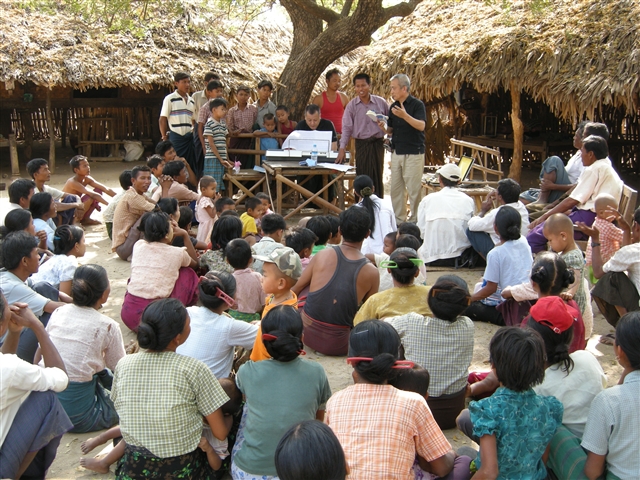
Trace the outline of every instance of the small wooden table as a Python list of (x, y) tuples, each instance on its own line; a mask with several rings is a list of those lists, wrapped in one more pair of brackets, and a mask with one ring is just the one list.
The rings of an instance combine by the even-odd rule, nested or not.
[[(322, 206), (325, 212), (342, 213), (344, 205), (344, 181), (352, 176), (351, 172), (345, 172), (319, 167), (299, 166), (299, 160), (266, 160), (262, 161), (262, 166), (270, 176), (276, 180), (276, 189), (275, 212), (282, 215), (283, 203), (283, 198), (294, 192), (300, 195), (304, 200), (283, 218), (287, 219), (294, 215), (307, 205), (312, 202)], [(302, 186), (312, 178), (319, 175), (323, 177), (323, 187), (316, 193), (310, 191)], [(334, 205), (328, 201), (328, 190), (331, 185), (336, 185), (338, 202), (339, 206)], [(297, 182), (291, 177), (306, 177)], [(283, 192), (283, 184), (288, 188)]]

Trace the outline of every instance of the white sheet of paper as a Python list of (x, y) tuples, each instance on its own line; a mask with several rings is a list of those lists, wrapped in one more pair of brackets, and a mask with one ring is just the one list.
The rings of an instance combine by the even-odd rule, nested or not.
[(314, 144), (316, 145), (319, 153), (326, 153), (331, 151), (331, 146), (332, 132), (324, 131), (310, 131), (296, 130), (287, 137), (283, 143), (282, 148), (285, 149), (290, 148), (307, 152), (311, 152)]
[(356, 167), (346, 164), (324, 163), (319, 163), (318, 162), (317, 167), (322, 168), (335, 170), (337, 171), (346, 172), (350, 170), (355, 168)]

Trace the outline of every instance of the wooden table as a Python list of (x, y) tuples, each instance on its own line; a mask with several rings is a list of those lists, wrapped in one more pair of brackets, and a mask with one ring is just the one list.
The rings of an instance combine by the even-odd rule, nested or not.
[[(288, 219), (310, 203), (313, 202), (323, 207), (324, 212), (342, 213), (344, 206), (344, 181), (354, 175), (353, 173), (339, 171), (318, 167), (299, 166), (299, 160), (267, 160), (262, 161), (262, 166), (266, 171), (276, 182), (275, 212), (282, 215), (283, 203), (283, 198), (294, 192), (300, 195), (304, 200), (283, 218)], [(303, 186), (312, 178), (319, 175), (323, 177), (323, 187), (315, 194)], [(338, 206), (328, 202), (328, 190), (331, 185), (336, 185), (337, 190)], [(305, 177), (298, 182), (295, 177)], [(283, 184), (287, 190), (283, 192)]]

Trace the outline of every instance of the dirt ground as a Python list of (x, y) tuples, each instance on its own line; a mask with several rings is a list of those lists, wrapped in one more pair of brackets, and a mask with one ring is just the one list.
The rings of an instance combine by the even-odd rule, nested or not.
[[(87, 249), (85, 257), (79, 260), (82, 264), (95, 263), (101, 265), (107, 270), (111, 284), (111, 295), (101, 312), (117, 321), (121, 326), (125, 344), (136, 337), (122, 322), (120, 312), (129, 273), (129, 265), (110, 252), (110, 243), (104, 225), (86, 228), (86, 237)], [(114, 465), (109, 474), (102, 475), (86, 470), (80, 466), (79, 461), (82, 455), (80, 445), (86, 439), (96, 435), (96, 432), (87, 434), (68, 434), (63, 437), (55, 460), (48, 473), (49, 479), (105, 479), (114, 478)], [(611, 347), (600, 344), (598, 340), (601, 335), (614, 332), (599, 312), (594, 318), (594, 333), (588, 343), (587, 349), (598, 358), (607, 376), (609, 386), (616, 384), (622, 370), (616, 361)], [(306, 359), (319, 362), (325, 368), (333, 393), (352, 384), (351, 369), (346, 363), (344, 357), (319, 357), (312, 351), (307, 351)], [(471, 371), (485, 371), (489, 369), (488, 360), (488, 344), (497, 327), (476, 322), (475, 345)], [(92, 174), (97, 180), (119, 191), (118, 175), (125, 168), (132, 168), (135, 164), (111, 163), (91, 163)], [(50, 182), (52, 186), (60, 188), (71, 174), (63, 160), (59, 160), (58, 167)], [(476, 446), (459, 432), (453, 429), (444, 432), (454, 448), (464, 445)], [(471, 287), (482, 278), (482, 270), (460, 270), (454, 272), (464, 278)], [(432, 285), (447, 268), (429, 272), (428, 283)], [(0, 194), (0, 202), (7, 202), (7, 192), (3, 190)], [(525, 171), (530, 183), (534, 182), (536, 175)], [(99, 447), (89, 455), (97, 455), (103, 447)], [(58, 156), (58, 159), (70, 158), (72, 154), (67, 156)], [(7, 172), (5, 161), (1, 172)], [(4, 183), (10, 181), (4, 174)], [(100, 219), (100, 214), (94, 214), (94, 218)], [(532, 186), (523, 181), (525, 188)], [(595, 303), (592, 308), (597, 312)]]

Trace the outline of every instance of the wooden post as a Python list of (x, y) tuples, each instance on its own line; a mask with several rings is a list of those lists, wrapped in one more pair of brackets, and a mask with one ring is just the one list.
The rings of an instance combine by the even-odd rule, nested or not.
[(49, 134), (49, 167), (52, 172), (55, 172), (55, 133), (51, 104), (51, 91), (49, 87), (46, 92), (46, 108), (45, 106), (46, 114), (47, 127)]
[(62, 148), (66, 147), (67, 132), (68, 126), (68, 121), (67, 117), (69, 109), (67, 108), (63, 108), (62, 110), (61, 125), (61, 144)]
[(17, 146), (16, 135), (12, 133), (8, 137), (9, 141), (10, 157), (12, 176), (16, 177), (20, 177), (19, 158), (18, 160)]
[(512, 104), (512, 115), (511, 113), (514, 141), (512, 161), (508, 177), (520, 182), (523, 158), (523, 144), (524, 128), (520, 116), (520, 89), (516, 87), (515, 81), (512, 81), (510, 85), (510, 89)]

